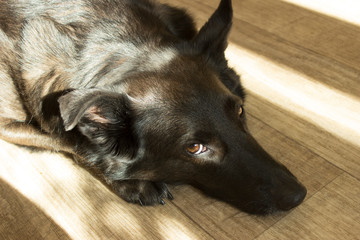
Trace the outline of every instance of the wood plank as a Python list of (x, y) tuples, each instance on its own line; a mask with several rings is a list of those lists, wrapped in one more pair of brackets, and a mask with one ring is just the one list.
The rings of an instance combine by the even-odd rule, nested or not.
[[(11, 186), (37, 206), (43, 213), (35, 213), (39, 216), (32, 222), (40, 231), (43, 224), (48, 225), (53, 221), (72, 239), (185, 239), (212, 239), (209, 235), (195, 223), (187, 217), (174, 205), (169, 200), (165, 206), (145, 207), (127, 203), (120, 199), (99, 181), (82, 168), (75, 164), (69, 159), (55, 153), (43, 152), (31, 153), (22, 148), (0, 141), (0, 178)], [(5, 203), (1, 202), (1, 212), (6, 214), (5, 219), (13, 216), (17, 219), (27, 215), (19, 205), (7, 210), (6, 202), (12, 200), (5, 197)], [(31, 236), (32, 229), (22, 221), (9, 221), (7, 226), (19, 230), (18, 236)], [(12, 191), (5, 188), (0, 193), (2, 195)], [(41, 235), (33, 235), (42, 239), (47, 239)], [(7, 232), (3, 232), (1, 228), (0, 233), (6, 236)], [(40, 216), (45, 214), (50, 220)], [(19, 228), (15, 225), (19, 223)]]
[[(217, 239), (237, 239), (241, 236), (241, 239), (252, 239), (260, 234), (286, 215), (288, 213), (281, 213), (273, 216), (263, 217), (250, 216), (224, 203), (212, 199), (201, 194), (195, 189), (188, 187), (177, 187), (174, 192), (176, 198), (174, 202), (184, 213), (208, 231), (210, 235)], [(255, 118), (249, 116), (249, 127), (262, 146), (279, 161), (283, 163), (304, 183), (308, 190), (308, 198), (314, 194), (342, 173), (342, 171), (315, 154), (263, 123)], [(296, 215), (297, 208), (292, 213)]]
[(351, 23), (349, 24), (360, 26), (360, 12), (359, 10), (360, 6), (358, 1), (350, 0), (344, 0), (340, 2), (337, 0), (282, 0), (296, 5), (306, 9), (320, 13), (340, 20), (346, 22)]
[[(360, 151), (359, 147), (351, 145), (351, 144), (308, 122), (296, 116), (292, 115), (278, 107), (257, 96), (249, 94), (247, 105), (249, 111), (252, 115), (262, 119), (265, 122), (280, 132), (293, 139), (303, 146), (304, 146), (316, 153), (340, 168), (346, 171), (360, 180)], [(260, 104), (262, 108), (258, 108)]]
[(272, 227), (257, 238), (258, 240), (283, 239), (326, 239), (330, 240), (347, 239), (359, 239), (360, 233), (360, 181), (352, 177), (347, 174), (343, 174), (316, 194), (297, 209), (297, 211), (290, 214), (281, 220)]
[[(234, 0), (234, 6), (240, 12), (235, 16), (241, 21), (233, 23), (238, 26), (240, 31), (254, 40), (250, 41), (245, 38), (238, 37), (234, 38), (235, 43), (262, 54), (282, 64), (290, 67), (306, 75), (343, 91), (359, 97), (359, 89), (353, 88), (358, 82), (359, 72), (360, 54), (353, 50), (360, 46), (360, 29), (357, 27), (338, 20), (282, 1), (266, 0), (257, 0), (255, 1), (248, 1), (240, 5)], [(271, 22), (274, 26), (268, 26)]]
[[(360, 29), (358, 26), (347, 23), (338, 19), (334, 18), (293, 5), (295, 9), (292, 13), (296, 15), (307, 15), (307, 17), (303, 17), (297, 21), (287, 25), (288, 26), (282, 26), (275, 30), (273, 33), (283, 38), (316, 52), (334, 59), (359, 70), (360, 54), (353, 49), (360, 49)], [(261, 0), (259, 5), (270, 4), (280, 1), (267, 1)]]
[(5, 182), (0, 179), (0, 239), (6, 240), (7, 239), (19, 239), (36, 240), (41, 239), (64, 240), (70, 239), (66, 232), (53, 221), (36, 206)]
[(287, 40), (260, 28), (258, 28), (247, 22), (240, 20), (235, 20), (232, 34), (230, 36), (231, 43), (246, 49), (252, 52), (263, 56), (268, 59), (268, 60), (286, 68), (290, 68), (302, 75), (309, 78), (345, 93), (359, 98), (359, 88), (355, 88), (352, 86), (357, 86), (360, 73), (358, 69), (342, 63), (330, 57), (325, 56), (321, 54), (303, 46)]

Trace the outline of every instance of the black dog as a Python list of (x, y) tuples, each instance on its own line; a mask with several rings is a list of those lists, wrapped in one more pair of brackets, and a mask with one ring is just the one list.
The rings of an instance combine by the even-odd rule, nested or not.
[(244, 93), (238, 76), (227, 64), (224, 54), (232, 21), (231, 0), (222, 0), (218, 8), (205, 25), (197, 32), (193, 20), (184, 10), (146, 0), (55, 0), (50, 2), (37, 0), (30, 1), (0, 0), (0, 82), (2, 89), (0, 100), (1, 138), (17, 144), (68, 152), (80, 158), (88, 165), (96, 167), (118, 195), (128, 201), (148, 205), (162, 202), (165, 197), (173, 198), (164, 183), (188, 183), (215, 197), (227, 202), (249, 213), (265, 214), (280, 210), (288, 210), (300, 204), (306, 195), (306, 190), (288, 170), (269, 156), (258, 144), (250, 134), (246, 126), (244, 104)]

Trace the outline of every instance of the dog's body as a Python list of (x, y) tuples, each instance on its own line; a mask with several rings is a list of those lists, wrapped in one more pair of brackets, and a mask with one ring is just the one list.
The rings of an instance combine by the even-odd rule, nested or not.
[(287, 210), (299, 204), (305, 196), (305, 189), (288, 170), (265, 153), (247, 131), (243, 108), (244, 94), (237, 74), (228, 67), (224, 55), (226, 40), (231, 24), (232, 13), (230, 0), (224, 0), (205, 26), (198, 33), (191, 17), (183, 10), (146, 0), (34, 0), (28, 1), (0, 0), (0, 82), (2, 89), (0, 101), (1, 138), (17, 144), (67, 152), (80, 157), (86, 164), (97, 167), (116, 193), (128, 201), (147, 205), (162, 202), (164, 197), (171, 196), (164, 183), (173, 182), (189, 183), (248, 212), (257, 213), (267, 213), (277, 210)]

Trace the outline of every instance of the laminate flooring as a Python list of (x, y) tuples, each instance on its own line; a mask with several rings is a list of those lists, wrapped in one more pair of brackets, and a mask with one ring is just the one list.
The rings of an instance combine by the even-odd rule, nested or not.
[[(301, 1), (259, 0), (233, 0), (234, 12), (233, 26), (226, 54), (230, 64), (242, 75), (242, 82), (247, 92), (246, 107), (249, 127), (254, 136), (271, 155), (284, 164), (307, 186), (308, 194), (303, 204), (291, 211), (264, 217), (248, 215), (224, 203), (205, 196), (190, 186), (169, 186), (176, 200), (166, 202), (166, 206), (145, 207), (129, 204), (118, 198), (103, 184), (65, 155), (48, 152), (35, 152), (0, 141), (0, 239), (220, 239), (360, 239), (360, 26), (358, 21), (351, 21), (351, 16), (360, 11), (360, 5), (354, 1), (344, 1), (348, 6), (343, 12), (330, 7), (340, 3), (334, 0), (325, 1), (321, 0), (303, 1), (310, 6), (298, 5)], [(162, 0), (167, 3), (186, 8), (195, 18), (199, 27), (207, 20), (218, 4), (218, 0)], [(346, 9), (353, 14), (346, 18)], [(313, 11), (311, 6), (317, 6)]]

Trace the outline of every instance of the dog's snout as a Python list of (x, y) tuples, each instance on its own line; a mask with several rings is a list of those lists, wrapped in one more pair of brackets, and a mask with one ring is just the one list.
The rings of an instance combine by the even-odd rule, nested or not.
[(276, 205), (279, 210), (286, 211), (291, 209), (297, 206), (301, 203), (302, 203), (307, 193), (307, 191), (305, 187), (300, 183), (297, 180), (292, 183), (282, 187), (277, 194), (275, 202)]

